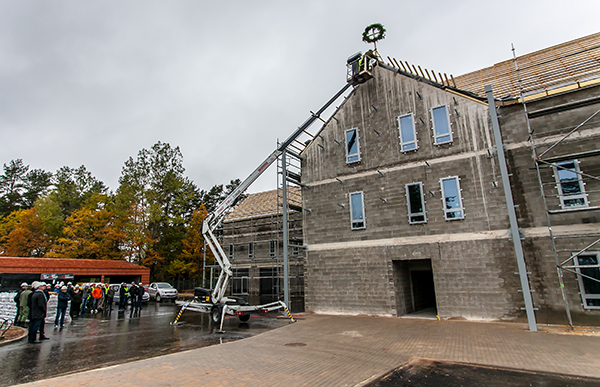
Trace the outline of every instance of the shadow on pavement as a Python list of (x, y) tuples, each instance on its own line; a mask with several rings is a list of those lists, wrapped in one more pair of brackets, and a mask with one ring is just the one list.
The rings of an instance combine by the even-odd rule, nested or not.
[(441, 386), (448, 387), (471, 386), (494, 387), (528, 387), (532, 386), (555, 387), (595, 387), (600, 385), (600, 379), (573, 376), (558, 374), (526, 371), (504, 368), (499, 368), (460, 363), (436, 361), (425, 359), (415, 359), (387, 375), (372, 386), (379, 387), (404, 387), (411, 386), (418, 387)]

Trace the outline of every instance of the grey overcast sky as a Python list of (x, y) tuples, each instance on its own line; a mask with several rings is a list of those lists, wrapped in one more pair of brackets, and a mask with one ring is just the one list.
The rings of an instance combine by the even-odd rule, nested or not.
[[(124, 162), (143, 148), (149, 148), (159, 140), (181, 148), (187, 175), (202, 189), (247, 176), (275, 147), (277, 138), (284, 139), (345, 84), (345, 59), (356, 51), (365, 51), (371, 47), (360, 40), (365, 26), (378, 22), (387, 28), (387, 38), (378, 44), (380, 54), (457, 76), (511, 58), (511, 42), (520, 55), (599, 31), (600, 0), (490, 1), (475, 0), (367, 1), (196, 1), (188, 0), (156, 1), (34, 1), (0, 0), (0, 164), (20, 157), (29, 166), (55, 172), (60, 166), (84, 166), (115, 191)], [(275, 173), (271, 173), (250, 188), (249, 193), (276, 188)]]

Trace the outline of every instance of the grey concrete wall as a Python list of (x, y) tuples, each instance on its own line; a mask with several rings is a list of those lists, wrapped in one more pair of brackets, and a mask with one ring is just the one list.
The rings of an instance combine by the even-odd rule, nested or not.
[(508, 239), (500, 240), (417, 244), (409, 246), (388, 246), (309, 251), (308, 256), (306, 294), (306, 309), (321, 313), (338, 313), (400, 316), (410, 310), (406, 278), (402, 281), (395, 272), (393, 262), (420, 259), (431, 259), (435, 286), (438, 315), (445, 318), (460, 317), (475, 319), (490, 319), (511, 318), (520, 315), (518, 287), (518, 276), (514, 274), (516, 270), (516, 262), (512, 257), (512, 244)]
[[(315, 312), (391, 315), (408, 313), (406, 280), (398, 261), (417, 259), (432, 259), (438, 312), (441, 316), (480, 319), (512, 319), (521, 317), (523, 303), (512, 242), (508, 238), (508, 218), (486, 106), (386, 69), (378, 68), (374, 72), (375, 78), (359, 87), (304, 154), (303, 182), (311, 187), (303, 191), (303, 206), (312, 212), (304, 214), (304, 238), (308, 248), (306, 274), (306, 308)], [(564, 304), (558, 283), (555, 260), (548, 237), (546, 216), (521, 104), (501, 107), (499, 111), (519, 223), (526, 236), (523, 243), (532, 287), (540, 321), (557, 322), (564, 320)], [(566, 111), (538, 114), (541, 109), (594, 97), (600, 88), (596, 87), (536, 101), (528, 106), (539, 115), (530, 122), (540, 129), (539, 144), (551, 143), (599, 108), (594, 103)], [(450, 176), (459, 176), (466, 219), (450, 221), (444, 220), (439, 179)], [(409, 225), (404, 184), (422, 181), (426, 195), (427, 224)], [(454, 140), (451, 144), (433, 145), (429, 108), (445, 103), (449, 106)], [(600, 230), (596, 216), (589, 213), (573, 213), (556, 216), (552, 222), (562, 227), (557, 233), (567, 235)], [(414, 112), (419, 149), (413, 152), (401, 153), (398, 137), (397, 116)], [(564, 152), (580, 152), (598, 147), (598, 118), (570, 140)], [(349, 192), (364, 191), (366, 230), (350, 229)], [(355, 127), (359, 129), (361, 162), (346, 164), (343, 131)], [(599, 313), (583, 310), (575, 276), (571, 275), (565, 283), (572, 310), (580, 321)], [(585, 182), (591, 204), (598, 205), (600, 188), (596, 182)], [(581, 169), (594, 175), (600, 172), (597, 158), (581, 160)], [(564, 249), (576, 249), (586, 238), (564, 238)], [(558, 206), (558, 198), (547, 191), (549, 207)], [(544, 181), (554, 179), (551, 168), (542, 170)], [(549, 184), (548, 190), (557, 190)]]

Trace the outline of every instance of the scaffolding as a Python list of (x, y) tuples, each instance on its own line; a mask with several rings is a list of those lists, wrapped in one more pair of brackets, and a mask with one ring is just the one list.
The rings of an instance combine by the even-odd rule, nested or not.
[[(284, 300), (284, 282), (285, 254), (282, 248), (284, 243), (283, 233), (284, 229), (281, 187), (276, 190), (250, 195), (247, 199), (250, 203), (240, 203), (241, 208), (234, 210), (223, 223), (223, 240), (225, 252), (229, 251), (229, 258), (232, 263), (233, 275), (230, 285), (230, 295), (248, 297), (248, 302), (261, 303)], [(300, 188), (288, 187), (289, 192), (288, 205), (290, 212), (288, 219), (289, 241), (289, 290), (293, 298), (295, 310), (302, 309), (304, 293), (303, 281), (304, 275), (304, 253), (302, 247), (302, 214), (298, 212), (301, 208)], [(244, 209), (251, 209), (247, 213)]]
[[(547, 120), (536, 123), (535, 119), (569, 110), (593, 105), (600, 102), (600, 97), (596, 97), (554, 105), (533, 111), (528, 110), (528, 101), (553, 94), (552, 90), (568, 91), (584, 87), (600, 77), (599, 34), (586, 38), (592, 44), (587, 47), (578, 42), (579, 50), (570, 49), (559, 55), (555, 47), (543, 51), (548, 55), (532, 62), (531, 55), (517, 58), (513, 51), (513, 61), (518, 83), (518, 102), (522, 102), (528, 133), (528, 140), (532, 151), (539, 188), (544, 208), (552, 252), (555, 260), (557, 276), (569, 326), (574, 327), (569, 294), (564, 285), (579, 286), (584, 310), (600, 309), (600, 294), (587, 294), (591, 288), (600, 289), (600, 253), (593, 250), (600, 242), (600, 230), (594, 225), (596, 218), (589, 218), (590, 227), (583, 226), (586, 222), (578, 217), (583, 212), (600, 210), (600, 206), (591, 204), (600, 202), (599, 168), (600, 150), (596, 149), (600, 135), (594, 131), (600, 123), (600, 109), (588, 115), (577, 124), (559, 128), (550, 128)], [(580, 222), (575, 230), (565, 233), (566, 227), (573, 226), (576, 221)], [(565, 273), (573, 274), (575, 279), (566, 277)], [(586, 190), (586, 185), (595, 188)], [(524, 61), (530, 62), (523, 66)]]

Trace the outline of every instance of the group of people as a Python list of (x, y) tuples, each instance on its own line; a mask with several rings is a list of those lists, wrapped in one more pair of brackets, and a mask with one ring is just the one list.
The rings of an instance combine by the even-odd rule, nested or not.
[[(70, 313), (71, 318), (82, 316), (87, 312), (94, 314), (103, 311), (109, 313), (112, 309), (116, 286), (102, 283), (92, 284), (85, 284), (81, 288), (77, 283), (74, 287), (71, 282), (65, 284), (61, 282), (52, 286), (42, 282), (34, 281), (30, 286), (26, 283), (21, 283), (21, 289), (14, 298), (17, 308), (14, 325), (25, 327), (29, 320), (29, 343), (37, 343), (49, 339), (45, 334), (44, 329), (47, 312), (47, 304), (50, 297), (50, 288), (58, 295), (57, 310), (54, 323), (55, 328), (64, 326), (65, 315), (70, 302)], [(141, 309), (142, 301), (145, 291), (142, 283), (136, 284), (132, 281), (131, 285), (121, 283), (119, 290), (119, 312), (126, 310), (129, 297), (132, 303), (131, 316), (137, 315)]]

